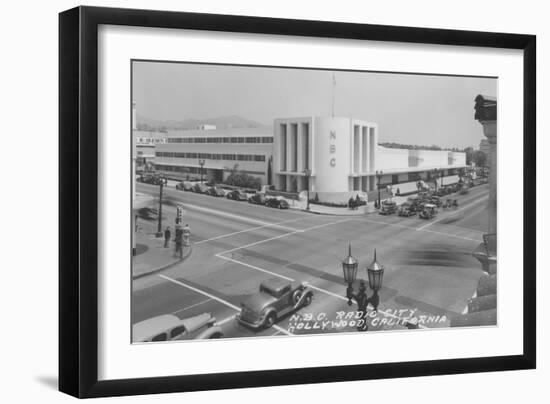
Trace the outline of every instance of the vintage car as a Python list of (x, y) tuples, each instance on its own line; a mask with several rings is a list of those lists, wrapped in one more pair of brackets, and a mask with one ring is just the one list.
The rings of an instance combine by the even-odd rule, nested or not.
[(238, 201), (245, 201), (248, 199), (246, 193), (240, 190), (232, 190), (227, 193), (226, 198)]
[(382, 202), (379, 210), (379, 214), (384, 215), (392, 214), (396, 212), (397, 210), (397, 204), (393, 201), (389, 201), (387, 200)]
[(274, 197), (276, 198), (270, 198), (266, 200), (265, 204), (266, 206), (281, 209), (288, 209), (289, 205), (287, 201), (281, 198)]
[(191, 191), (193, 187), (193, 184), (190, 182), (188, 181), (184, 181), (177, 184), (176, 185), (176, 189), (181, 190), (187, 191)]
[(266, 201), (266, 199), (265, 194), (261, 193), (256, 193), (254, 194), (248, 198), (248, 202), (254, 204), (265, 205)]
[(152, 342), (197, 339), (206, 339), (221, 338), (223, 334), (221, 327), (215, 324), (216, 318), (212, 317), (210, 313), (204, 313), (196, 316), (184, 319), (180, 319), (176, 316), (172, 314), (160, 315), (137, 323), (133, 325), (133, 334), (132, 338), (134, 342)]
[(419, 218), (426, 219), (431, 219), (437, 215), (437, 206), (433, 204), (427, 203), (425, 203), (419, 213), (418, 212)]
[(398, 211), (398, 215), (401, 216), (406, 216), (406, 217), (415, 215), (417, 210), (417, 204), (415, 203), (406, 201), (399, 206)]
[(216, 197), (224, 197), (225, 195), (225, 194), (224, 190), (215, 186), (212, 186), (208, 188), (207, 189), (205, 193), (205, 194)]
[(158, 175), (154, 174), (145, 174), (141, 176), (140, 176), (138, 180), (143, 183), (154, 185), (161, 185), (159, 184), (166, 182), (163, 178)]
[(264, 328), (268, 328), (274, 325), (277, 320), (286, 315), (310, 304), (313, 297), (313, 291), (304, 283), (295, 281), (291, 282), (277, 278), (273, 278), (260, 283), (259, 292), (251, 296), (241, 303), (241, 311), (236, 318), (238, 322), (244, 325), (255, 329)]
[(207, 192), (208, 188), (209, 187), (203, 184), (197, 183), (193, 186), (192, 191), (193, 192), (203, 194), (204, 194)]

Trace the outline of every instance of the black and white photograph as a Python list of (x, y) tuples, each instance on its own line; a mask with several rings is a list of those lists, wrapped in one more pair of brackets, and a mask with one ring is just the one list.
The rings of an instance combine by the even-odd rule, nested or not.
[(131, 325), (132, 344), (174, 341), (192, 341), (224, 338), (289, 337), (311, 334), (391, 332), (413, 333), (443, 328), (498, 327), (497, 260), (497, 137), (498, 77), (376, 71), (343, 70), (132, 59), (128, 134), (132, 141), (131, 196)]

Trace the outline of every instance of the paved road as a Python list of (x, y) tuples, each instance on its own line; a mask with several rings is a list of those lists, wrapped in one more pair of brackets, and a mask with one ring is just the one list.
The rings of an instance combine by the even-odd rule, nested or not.
[[(487, 220), (488, 186), (472, 188), (468, 195), (456, 196), (460, 205), (457, 210), (441, 211), (436, 219), (427, 221), (414, 217), (406, 218), (373, 214), (357, 217), (342, 217), (315, 215), (299, 211), (273, 209), (230, 200), (169, 189), (164, 193), (168, 202), (163, 208), (171, 224), (175, 215), (175, 203), (183, 203), (186, 211), (184, 222), (191, 226), (194, 249), (190, 258), (181, 265), (159, 274), (133, 281), (132, 322), (136, 322), (160, 314), (173, 313), (182, 318), (210, 311), (222, 325), (226, 337), (264, 336), (320, 332), (314, 326), (325, 326), (323, 332), (354, 331), (354, 326), (343, 326), (340, 316), (352, 310), (347, 304), (340, 262), (345, 257), (348, 243), (352, 243), (353, 255), (359, 260), (360, 276), (366, 278), (365, 268), (372, 260), (375, 247), (379, 262), (386, 266), (379, 313), (371, 318), (370, 329), (405, 328), (398, 320), (413, 314), (426, 327), (447, 327), (450, 316), (462, 312), (481, 275), (479, 264), (470, 254), (480, 242)], [(310, 306), (299, 311), (300, 321), (294, 315), (281, 319), (274, 328), (257, 332), (238, 325), (233, 318), (245, 298), (257, 291), (260, 282), (273, 277), (308, 282), (314, 290), (314, 300)], [(138, 183), (138, 192), (156, 194), (158, 187)], [(316, 318), (334, 321), (314, 322)]]

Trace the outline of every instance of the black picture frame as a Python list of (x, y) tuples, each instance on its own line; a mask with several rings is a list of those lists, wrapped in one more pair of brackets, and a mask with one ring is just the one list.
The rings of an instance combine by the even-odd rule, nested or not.
[[(533, 369), (536, 365), (536, 142), (536, 36), (527, 35), (389, 26), (176, 12), (86, 7), (78, 7), (59, 14), (59, 246), (59, 390), (77, 397), (97, 397), (313, 383), (526, 369)], [(524, 206), (523, 252), (523, 351), (521, 355), (395, 363), (369, 364), (348, 366), (286, 369), (231, 373), (98, 381), (98, 178), (98, 27), (102, 24), (162, 28), (185, 29), (379, 41), (516, 49), (523, 50), (524, 70), (523, 84)]]

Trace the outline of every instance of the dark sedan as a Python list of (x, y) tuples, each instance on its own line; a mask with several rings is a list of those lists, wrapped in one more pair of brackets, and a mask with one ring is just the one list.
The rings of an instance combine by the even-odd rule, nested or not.
[(271, 199), (267, 199), (265, 204), (266, 206), (281, 209), (287, 209), (289, 208), (289, 204), (283, 199), (273, 198), (269, 198)]

